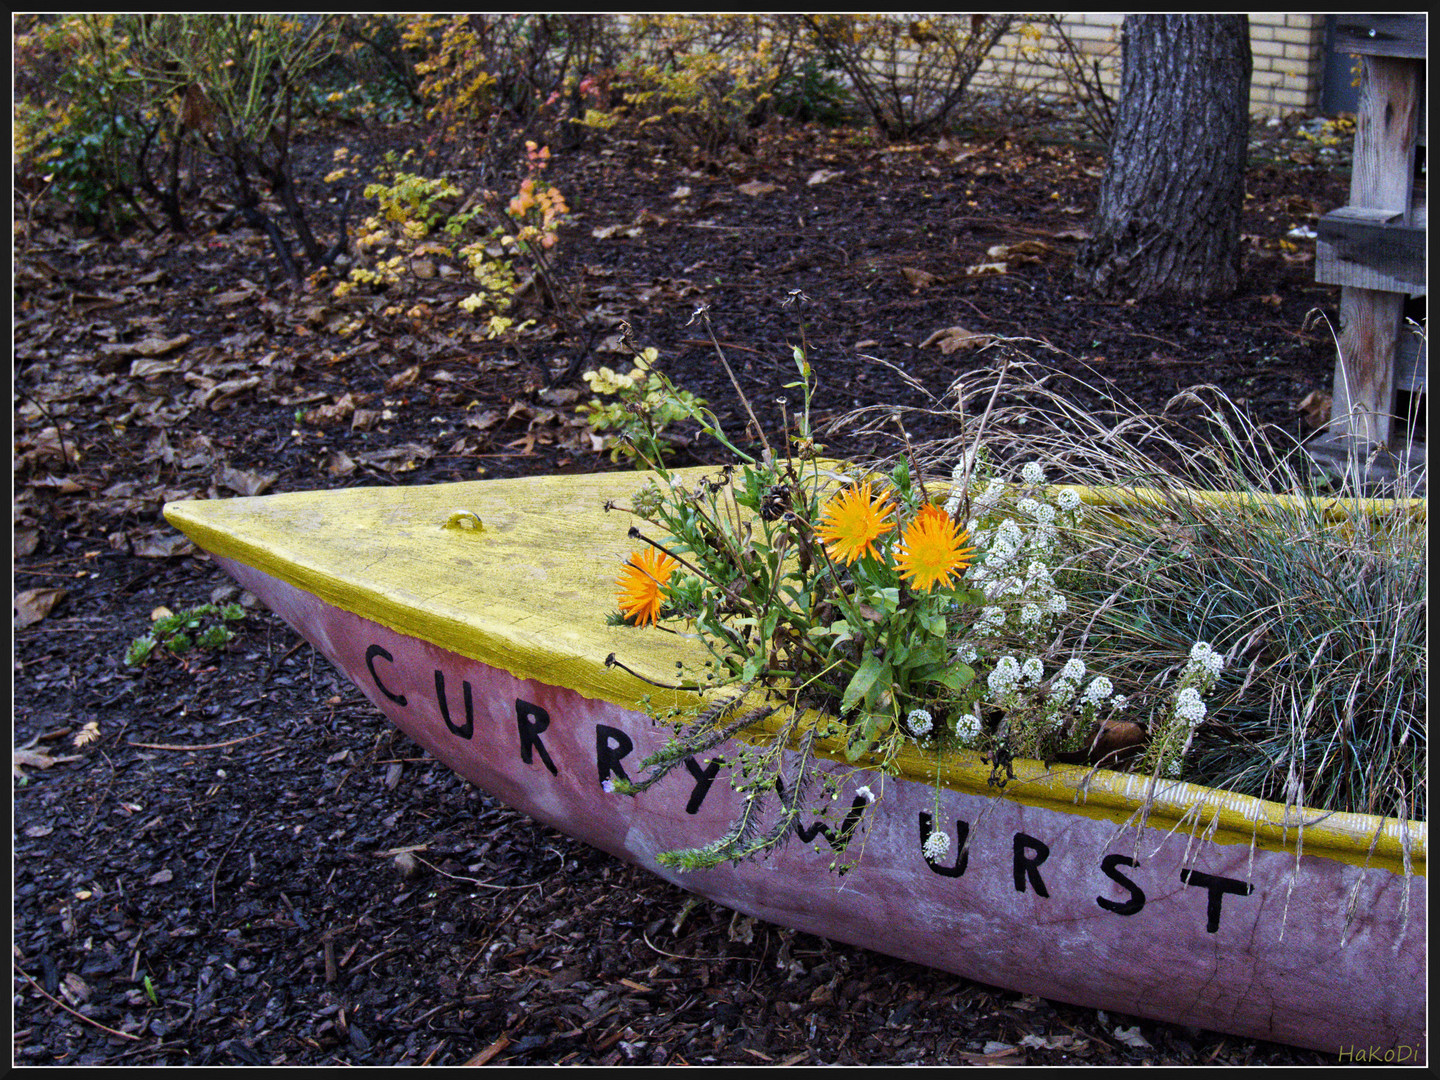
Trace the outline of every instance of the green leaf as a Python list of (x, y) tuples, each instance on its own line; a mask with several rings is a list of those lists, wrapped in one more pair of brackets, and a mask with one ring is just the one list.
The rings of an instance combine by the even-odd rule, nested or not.
[(960, 691), (974, 681), (975, 673), (973, 669), (963, 663), (955, 662), (944, 673), (930, 679), (954, 691)]
[(762, 654), (753, 654), (744, 660), (741, 675), (741, 682), (752, 682), (758, 678), (764, 666), (765, 658)]
[(131, 644), (125, 656), (124, 661), (127, 666), (138, 666), (147, 660), (156, 646), (155, 637), (147, 636), (137, 637)]
[(851, 712), (861, 701), (872, 702), (877, 694), (889, 688), (893, 678), (893, 671), (889, 663), (874, 654), (867, 654), (842, 695), (841, 711), (842, 715)]

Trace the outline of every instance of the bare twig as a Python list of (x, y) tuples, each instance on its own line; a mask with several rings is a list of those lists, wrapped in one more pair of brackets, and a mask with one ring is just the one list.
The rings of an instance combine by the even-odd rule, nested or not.
[(143, 1041), (138, 1036), (111, 1028), (73, 1009), (44, 990), (33, 977), (19, 967), (18, 963), (11, 961), (15, 971), (19, 974), (41, 995), (68, 1013), (85, 1022), (109, 1034), (133, 1041)]

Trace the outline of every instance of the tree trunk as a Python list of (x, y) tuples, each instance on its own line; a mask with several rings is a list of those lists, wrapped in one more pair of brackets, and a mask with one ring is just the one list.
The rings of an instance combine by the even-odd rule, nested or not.
[(1114, 298), (1168, 297), (1192, 302), (1228, 296), (1238, 285), (1240, 264), (1239, 238), (1249, 126), (1248, 102), (1252, 65), (1247, 15), (1178, 15), (1127, 15), (1124, 20), (1122, 93), (1108, 167), (1102, 185), (1093, 236), (1080, 251), (1075, 268), (1078, 282), (1101, 295)]

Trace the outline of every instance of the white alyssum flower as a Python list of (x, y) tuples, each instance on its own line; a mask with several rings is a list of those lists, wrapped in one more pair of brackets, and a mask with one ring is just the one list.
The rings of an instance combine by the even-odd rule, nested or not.
[(998, 478), (992, 478), (983, 492), (973, 498), (973, 503), (977, 510), (984, 511), (991, 509), (997, 505), (1004, 491), (1005, 485), (1004, 481)]
[(1086, 667), (1084, 661), (1076, 657), (1066, 661), (1060, 673), (1060, 679), (1078, 683), (1085, 675)]
[(1028, 657), (1021, 666), (1021, 676), (1032, 686), (1038, 683), (1043, 677), (1043, 662), (1037, 657)]
[(1027, 485), (1034, 487), (1042, 485), (1045, 479), (1043, 467), (1036, 461), (1026, 462), (1022, 469), (1022, 478)]
[(1027, 603), (1022, 606), (1020, 613), (1020, 621), (1023, 626), (1029, 626), (1037, 624), (1040, 622), (1042, 614), (1040, 607), (1032, 603)]
[(929, 711), (923, 708), (917, 708), (910, 711), (907, 717), (907, 723), (912, 732), (917, 736), (923, 736), (929, 733), (933, 728), (933, 718)]
[(1225, 663), (1223, 656), (1215, 652), (1209, 643), (1201, 641), (1196, 643), (1191, 651), (1187, 669), (1192, 672), (1198, 673), (1202, 672), (1212, 677), (1218, 676)]
[(1057, 503), (1060, 509), (1065, 512), (1072, 512), (1078, 508), (1081, 501), (1078, 493), (1071, 489), (1066, 489), (1059, 492), (1057, 496)]
[(863, 798), (867, 803), (871, 803), (875, 801), (875, 796), (867, 784), (856, 789), (856, 793), (857, 797)]
[(1019, 512), (1031, 518), (1035, 518), (1039, 509), (1041, 504), (1033, 498), (1028, 496), (1020, 499), (1016, 505)]
[(1098, 706), (1113, 694), (1113, 685), (1110, 679), (1103, 675), (1094, 678), (1085, 691), (1085, 698), (1089, 703)]
[(1113, 710), (1118, 711), (1122, 710), (1127, 707), (1129, 700), (1128, 696), (1116, 694), (1110, 699), (1110, 703)]
[(1198, 689), (1194, 687), (1185, 687), (1180, 690), (1175, 699), (1175, 711), (1177, 716), (1194, 727), (1203, 721), (1206, 715), (1206, 707)]
[(924, 857), (928, 860), (935, 861), (944, 857), (950, 848), (950, 838), (947, 832), (941, 831), (932, 831), (926, 839), (923, 846)]
[(994, 546), (1008, 550), (1010, 558), (1020, 549), (1024, 542), (1024, 534), (1019, 524), (1012, 518), (1006, 518), (997, 525)]
[(1013, 655), (1007, 655), (1000, 658), (995, 667), (987, 677), (987, 683), (992, 693), (998, 698), (1002, 698), (1013, 690), (1020, 677), (1020, 666), (1018, 661)]
[(981, 734), (981, 725), (979, 720), (973, 713), (967, 713), (959, 716), (956, 721), (955, 728), (955, 735), (967, 746)]
[(956, 660), (962, 663), (967, 664), (973, 663), (978, 657), (978, 650), (973, 642), (966, 641), (961, 643), (957, 648), (955, 656)]

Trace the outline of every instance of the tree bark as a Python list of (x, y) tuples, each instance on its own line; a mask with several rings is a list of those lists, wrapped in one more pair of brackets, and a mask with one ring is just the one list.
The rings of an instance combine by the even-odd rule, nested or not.
[(1077, 282), (1103, 296), (1117, 298), (1167, 297), (1187, 301), (1204, 301), (1230, 295), (1239, 283), (1240, 228), (1249, 127), (1249, 93), (1252, 65), (1247, 15), (1127, 15), (1124, 22), (1122, 90), (1114, 137), (1091, 238), (1080, 251), (1076, 266)]

